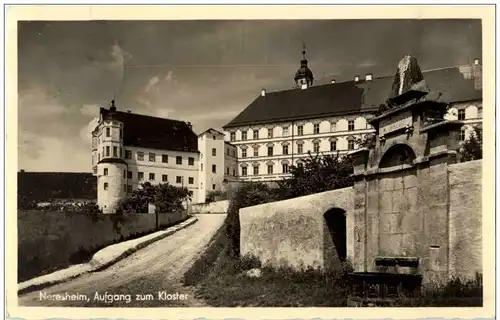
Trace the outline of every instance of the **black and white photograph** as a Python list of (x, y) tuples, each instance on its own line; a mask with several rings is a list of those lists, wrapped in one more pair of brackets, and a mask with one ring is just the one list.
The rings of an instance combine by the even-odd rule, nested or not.
[[(13, 24), (16, 50), (15, 104), (5, 106), (17, 110), (17, 141), (6, 140), (17, 153), (17, 164), (5, 173), (18, 182), (12, 194), (17, 245), (10, 263), (17, 263), (11, 274), (16, 281), (17, 307), (68, 307), (107, 311), (134, 308), (242, 308), (335, 308), (382, 308), (456, 308), (487, 308), (493, 313), (494, 198), (484, 198), (486, 175), (494, 179), (494, 58), (483, 44), (495, 41), (483, 17), (462, 10), (452, 17), (360, 17), (352, 6), (352, 16), (336, 17), (336, 6), (328, 6), (332, 19), (316, 7), (317, 18), (279, 17), (280, 7), (254, 6), (254, 11), (271, 10), (275, 15), (240, 19), (241, 13), (213, 18), (144, 18), (138, 7), (128, 6), (128, 12), (138, 11), (138, 18), (106, 17), (95, 4), (92, 19), (51, 18), (49, 5), (39, 19), (19, 19)], [(169, 11), (168, 4), (148, 9)], [(481, 8), (491, 16), (494, 6)]]

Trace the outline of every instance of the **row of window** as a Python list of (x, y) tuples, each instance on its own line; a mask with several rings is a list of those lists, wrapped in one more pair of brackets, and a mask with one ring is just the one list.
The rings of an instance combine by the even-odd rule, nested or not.
[[(270, 164), (268, 165), (267, 166), (267, 174), (274, 174), (274, 165)], [(282, 173), (289, 173), (289, 164), (282, 164)], [(259, 170), (259, 166), (253, 166), (253, 175), (258, 175), (260, 174)], [(242, 176), (247, 176), (248, 174), (248, 167), (242, 167)], [(302, 166), (302, 163), (298, 163), (298, 166)]]
[[(148, 157), (149, 162), (156, 162), (157, 155), (154, 153), (150, 153), (149, 152)], [(164, 163), (169, 163), (169, 156), (162, 153), (161, 158), (161, 162)], [(132, 159), (132, 151), (130, 150), (125, 150), (125, 159)], [(137, 160), (140, 161), (144, 161), (144, 152), (137, 152)], [(183, 163), (183, 157), (181, 156), (176, 156), (176, 164), (178, 165), (182, 165)], [(194, 157), (188, 157), (188, 165), (193, 166), (195, 161)]]
[[(348, 131), (355, 131), (355, 125), (354, 120), (348, 120)], [(320, 134), (320, 124), (313, 124), (313, 134)], [(302, 124), (297, 127), (297, 136), (301, 136), (304, 135), (304, 129)], [(290, 132), (290, 127), (283, 127), (282, 137), (286, 137), (290, 135), (289, 130)], [(253, 134), (253, 140), (260, 139), (260, 138), (258, 129), (252, 130)], [(274, 129), (268, 128), (267, 138), (270, 139), (274, 137)], [(248, 140), (248, 136), (246, 131), (243, 130), (241, 140)], [(231, 131), (230, 136), (230, 140), (235, 142), (236, 138), (236, 133)], [(336, 132), (336, 124), (332, 123), (330, 128), (330, 132)], [(367, 127), (368, 129), (368, 124)]]
[[(130, 171), (125, 171), (124, 169), (123, 174), (123, 178), (132, 179), (133, 179), (133, 173)], [(138, 172), (138, 180), (144, 180), (144, 173), (142, 172)], [(154, 182), (155, 178), (155, 173), (149, 173), (149, 180)], [(162, 174), (162, 182), (168, 182), (168, 175), (164, 174)], [(177, 176), (176, 179), (176, 183), (182, 183), (183, 181), (183, 177), (181, 176)], [(193, 176), (188, 178), (188, 183), (190, 184), (194, 184), (194, 180)], [(103, 173), (104, 176), (108, 176), (109, 170), (108, 172), (108, 168), (104, 168)]]
[[(313, 153), (317, 153), (321, 151), (319, 142), (315, 142), (313, 145)], [(355, 150), (355, 140), (348, 140), (348, 150)], [(330, 151), (337, 151), (337, 141), (330, 141)], [(282, 155), (289, 155), (289, 146), (285, 144), (282, 148)], [(267, 156), (274, 156), (274, 147), (270, 145), (267, 149)], [(304, 153), (303, 148), (303, 144), (297, 144), (297, 154), (301, 154)], [(254, 147), (253, 154), (254, 158), (259, 156), (259, 149)], [(247, 158), (247, 149), (242, 149), (242, 158)]]

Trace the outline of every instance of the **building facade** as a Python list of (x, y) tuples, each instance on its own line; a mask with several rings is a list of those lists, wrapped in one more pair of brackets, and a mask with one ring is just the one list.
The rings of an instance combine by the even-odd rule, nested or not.
[(112, 102), (110, 109), (100, 108), (99, 123), (92, 134), (92, 156), (93, 172), (97, 177), (97, 203), (104, 213), (114, 213), (119, 203), (143, 183), (148, 182), (152, 184), (167, 183), (175, 186), (188, 188), (193, 194), (193, 201), (199, 198), (199, 177), (198, 170), (200, 159), (200, 153), (198, 149), (197, 138), (189, 123), (118, 111)]
[[(300, 67), (294, 77), (296, 87), (289, 90), (268, 93), (263, 89), (260, 95), (245, 109), (224, 127), (226, 139), (237, 148), (237, 158), (238, 178), (242, 181), (269, 181), (281, 179), (289, 175), (288, 171), (291, 165), (300, 165), (304, 158), (309, 157), (308, 153), (325, 155), (338, 153), (342, 155), (358, 148), (357, 142), (375, 131), (369, 123), (381, 106), (385, 104), (394, 77), (374, 78), (372, 74), (367, 74), (363, 79), (356, 75), (353, 81), (339, 82), (332, 81), (328, 84), (313, 86), (314, 77), (303, 50), (303, 56)], [(428, 97), (449, 103), (447, 119), (454, 120), (462, 120), (464, 124), (461, 135), (462, 142), (469, 136), (473, 126), (482, 123), (482, 70), (480, 62), (477, 58), (471, 65), (438, 69), (423, 72), (424, 79), (430, 90)]]

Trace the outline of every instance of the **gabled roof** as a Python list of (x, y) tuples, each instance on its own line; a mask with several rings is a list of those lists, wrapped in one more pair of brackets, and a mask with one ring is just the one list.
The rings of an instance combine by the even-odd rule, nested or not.
[[(266, 93), (265, 96), (259, 96), (252, 103), (230, 122), (224, 126), (224, 129), (233, 127), (267, 123), (272, 122), (314, 118), (321, 117), (336, 116), (376, 111), (381, 104), (385, 103), (391, 92), (394, 76), (389, 76), (372, 79), (372, 81), (351, 81), (314, 86), (303, 90), (297, 89)], [(478, 100), (482, 99), (481, 74), (481, 66), (453, 67), (422, 72), (430, 89), (429, 98), (452, 103), (456, 102)]]
[(210, 128), (204, 131), (199, 134), (198, 133), (198, 137), (206, 133), (213, 133), (221, 135), (225, 136), (223, 135), (225, 134), (213, 128)]
[(192, 152), (198, 152), (198, 144), (197, 137), (188, 123), (181, 121), (155, 117), (150, 116), (118, 111), (113, 112), (102, 107), (100, 110), (103, 119), (113, 119), (123, 122), (123, 139), (124, 146), (129, 146), (165, 150)]
[(39, 200), (48, 200), (52, 198), (66, 199), (87, 199), (92, 200), (97, 198), (97, 177), (90, 173), (56, 172), (18, 172), (18, 195), (34, 201)]

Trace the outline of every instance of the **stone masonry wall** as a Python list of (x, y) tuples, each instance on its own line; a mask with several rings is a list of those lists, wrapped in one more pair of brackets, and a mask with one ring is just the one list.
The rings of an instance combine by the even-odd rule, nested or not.
[(240, 245), (242, 255), (250, 254), (257, 257), (265, 264), (276, 266), (288, 266), (298, 269), (302, 267), (327, 268), (338, 268), (329, 259), (335, 259), (333, 240), (326, 235), (328, 229), (325, 226), (324, 213), (333, 208), (339, 208), (346, 211), (347, 247), (347, 258), (352, 257), (354, 247), (352, 231), (354, 227), (353, 214), (353, 201), (354, 195), (353, 188), (340, 189), (292, 199), (249, 207), (240, 209), (241, 240)]

